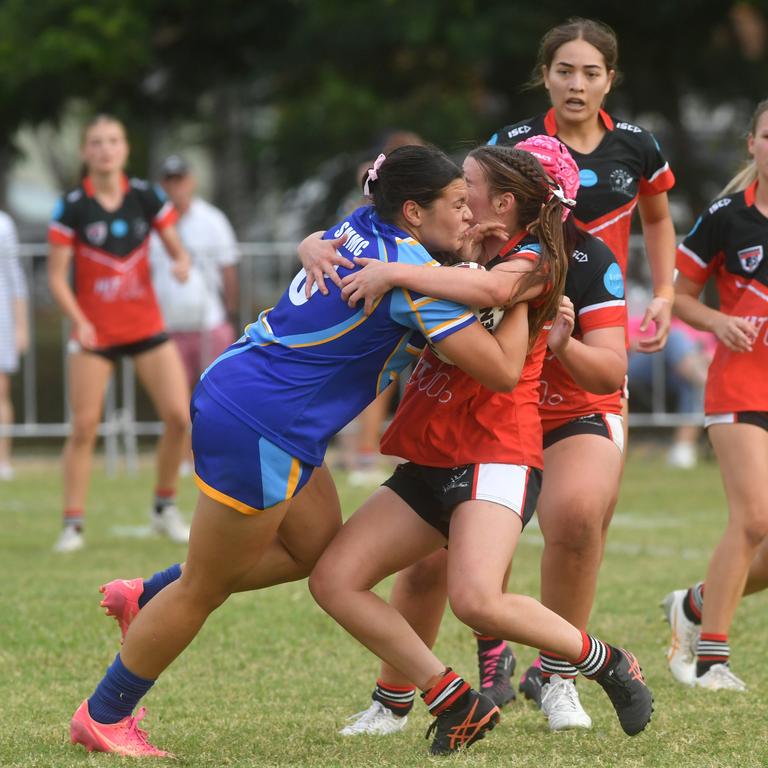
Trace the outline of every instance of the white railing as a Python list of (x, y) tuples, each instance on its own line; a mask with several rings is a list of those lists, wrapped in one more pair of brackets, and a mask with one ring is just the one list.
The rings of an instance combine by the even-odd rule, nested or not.
[[(0, 427), (0, 434), (9, 434), (16, 439), (64, 438), (69, 432), (69, 417), (66, 369), (66, 341), (69, 331), (67, 324), (56, 309), (48, 292), (45, 268), (46, 244), (23, 244), (20, 250), (21, 260), (29, 291), (30, 350), (23, 358), (15, 387), (15, 423), (8, 427)], [(103, 420), (98, 431), (104, 442), (108, 471), (114, 472), (122, 460), (129, 470), (136, 468), (139, 437), (159, 434), (163, 425), (158, 421), (137, 419), (136, 384), (131, 359), (123, 359), (117, 367), (106, 395)], [(241, 243), (239, 318), (241, 329), (261, 309), (272, 304), (289, 283), (299, 266), (294, 243)], [(654, 382), (651, 413), (631, 413), (629, 426), (670, 427), (691, 423), (691, 417), (665, 412), (665, 375), (663, 361), (658, 357), (654, 361)], [(49, 380), (41, 392), (40, 377), (55, 364), (63, 372), (53, 388)], [(44, 323), (49, 330), (52, 323), (59, 327), (54, 339), (41, 346), (37, 332)], [(633, 238), (630, 258), (642, 258), (642, 238)], [(48, 416), (41, 420), (40, 410), (47, 410)]]

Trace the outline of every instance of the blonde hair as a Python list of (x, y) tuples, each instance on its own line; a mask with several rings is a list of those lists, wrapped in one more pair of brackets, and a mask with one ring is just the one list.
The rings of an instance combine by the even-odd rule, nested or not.
[(534, 269), (523, 277), (509, 303), (535, 285), (549, 285), (548, 289), (531, 309), (529, 315), (529, 351), (546, 322), (554, 318), (564, 291), (569, 255), (566, 247), (561, 204), (557, 197), (553, 196), (548, 178), (532, 153), (505, 146), (481, 146), (468, 153), (483, 169), (492, 195), (511, 191), (515, 197), (519, 229), (525, 229), (540, 241), (541, 253)]
[[(719, 194), (718, 197), (726, 196), (743, 190), (750, 186), (758, 177), (757, 165), (752, 157), (743, 169), (738, 172), (726, 185)], [(749, 127), (748, 134), (754, 136), (757, 129), (757, 124), (761, 116), (768, 111), (768, 98), (758, 104), (752, 116)]]

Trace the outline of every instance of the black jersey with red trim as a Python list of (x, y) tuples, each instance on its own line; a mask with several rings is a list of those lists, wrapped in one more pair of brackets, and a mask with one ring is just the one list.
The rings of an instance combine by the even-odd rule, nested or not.
[(107, 210), (96, 200), (92, 180), (87, 176), (80, 185), (63, 196), (54, 211), (48, 232), (49, 244), (71, 246), (74, 250), (74, 291), (80, 308), (95, 328), (98, 348), (128, 344), (153, 336), (162, 331), (165, 325), (152, 286), (148, 258), (148, 245), (151, 228), (161, 229), (175, 222), (178, 214), (162, 192), (145, 180), (122, 178), (123, 200), (115, 210)]
[[(621, 270), (611, 251), (600, 239), (587, 234), (571, 256), (566, 278), (565, 293), (574, 305), (576, 318), (572, 336), (579, 340), (590, 331), (611, 327), (626, 327), (625, 287)], [(620, 391), (605, 395), (592, 394), (580, 387), (552, 352), (548, 351), (541, 374), (539, 410), (544, 434), (575, 418), (593, 413), (621, 413)]]
[(768, 284), (768, 220), (755, 205), (757, 181), (745, 190), (717, 199), (699, 219), (677, 249), (677, 269), (696, 284), (704, 285), (710, 276), (714, 276), (720, 300), (720, 310), (727, 315), (745, 317), (757, 327), (758, 335), (751, 352), (732, 352), (719, 340), (708, 374), (705, 396), (705, 412), (709, 414), (768, 410)]
[[(591, 153), (583, 154), (568, 146), (569, 150), (580, 170), (580, 184), (574, 214), (580, 226), (604, 241), (614, 254), (625, 276), (626, 272), (631, 217), (640, 195), (653, 195), (668, 191), (674, 184), (674, 176), (654, 136), (644, 129), (614, 117), (601, 110), (599, 115), (606, 131), (600, 143)], [(554, 108), (546, 113), (502, 128), (489, 139), (489, 144), (514, 145), (532, 135), (557, 135)]]

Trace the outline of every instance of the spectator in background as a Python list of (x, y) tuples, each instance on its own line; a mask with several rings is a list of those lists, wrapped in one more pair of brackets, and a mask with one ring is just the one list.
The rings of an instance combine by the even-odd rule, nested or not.
[[(24, 276), (18, 260), (18, 240), (15, 226), (11, 218), (5, 212), (0, 212), (0, 428), (11, 425), (13, 421), (13, 410), (10, 393), (11, 375), (18, 370), (19, 356), (25, 352), (28, 346), (27, 301), (27, 291)], [(11, 437), (0, 434), (0, 481), (12, 480), (14, 474), (10, 463)]]
[[(151, 238), (150, 257), (154, 286), (170, 336), (178, 346), (191, 390), (204, 370), (234, 341), (235, 333), (232, 321), (237, 317), (238, 303), (237, 265), (239, 258), (236, 239), (232, 226), (223, 212), (196, 195), (197, 181), (185, 159), (175, 153), (164, 160), (160, 168), (160, 183), (180, 216), (176, 226), (180, 239), (192, 258), (188, 281), (181, 283), (173, 277), (171, 261), (160, 237), (155, 232)], [(188, 458), (182, 466), (182, 472), (187, 471), (191, 465)]]
[(667, 455), (667, 461), (670, 466), (682, 469), (691, 469), (697, 464), (697, 443), (702, 432), (704, 387), (708, 368), (714, 350), (715, 340), (711, 334), (693, 329), (678, 319), (673, 317), (666, 348), (652, 354), (641, 353), (638, 348), (639, 340), (655, 332), (653, 325), (643, 334), (640, 330), (643, 307), (647, 305), (647, 294), (642, 288), (636, 286), (628, 291), (629, 305), (629, 315), (628, 329), (630, 344), (628, 371), (629, 391), (653, 405), (655, 370), (659, 356), (663, 360), (664, 404), (672, 412), (687, 417), (686, 422), (675, 429), (673, 440)]

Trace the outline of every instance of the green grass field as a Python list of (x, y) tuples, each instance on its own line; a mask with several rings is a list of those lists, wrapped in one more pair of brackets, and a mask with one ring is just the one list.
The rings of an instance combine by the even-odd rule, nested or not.
[[(447, 760), (477, 767), (714, 766), (764, 766), (768, 764), (768, 715), (762, 694), (768, 689), (768, 674), (763, 663), (768, 625), (766, 596), (753, 596), (739, 608), (731, 637), (735, 671), (751, 686), (745, 695), (687, 690), (673, 683), (664, 665), (667, 631), (657, 604), (666, 592), (701, 577), (726, 515), (717, 466), (709, 462), (690, 472), (671, 471), (650, 451), (631, 455), (601, 577), (591, 630), (612, 642), (625, 644), (638, 654), (657, 701), (653, 721), (644, 733), (632, 739), (625, 737), (602, 690), (586, 681), (579, 682), (582, 700), (594, 723), (592, 731), (551, 734), (541, 713), (521, 701), (508, 706), (497, 729), (465, 754)], [(150, 712), (144, 723), (155, 743), (177, 754), (186, 766), (412, 766), (441, 761), (427, 756), (425, 708), (417, 703), (406, 732), (392, 737), (343, 739), (335, 734), (346, 716), (366, 707), (377, 667), (372, 657), (314, 605), (304, 581), (233, 598), (212, 617), (194, 643), (158, 683), (145, 702)], [(69, 718), (80, 701), (90, 693), (118, 649), (118, 628), (98, 608), (98, 584), (115, 577), (145, 576), (184, 557), (184, 549), (156, 538), (131, 537), (134, 528), (145, 524), (152, 472), (110, 479), (97, 471), (92, 487), (86, 551), (56, 556), (50, 550), (58, 532), (59, 482), (57, 465), (24, 465), (13, 483), (0, 485), (0, 576), (0, 766), (52, 767), (125, 765), (120, 757), (91, 754), (69, 744)], [(448, 614), (436, 649), (441, 658), (474, 681), (477, 674), (473, 639), (467, 630)], [(525, 533), (516, 557), (511, 584), (515, 591), (537, 595), (541, 539), (534, 525)], [(348, 514), (366, 493), (349, 488), (339, 474), (339, 488)], [(185, 481), (181, 501), (190, 510), (195, 496), (191, 481)], [(535, 652), (518, 646), (519, 667), (526, 668)]]

